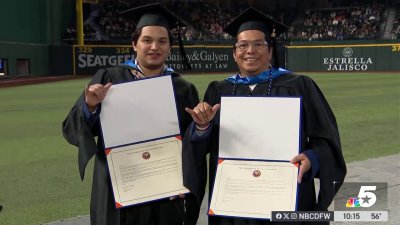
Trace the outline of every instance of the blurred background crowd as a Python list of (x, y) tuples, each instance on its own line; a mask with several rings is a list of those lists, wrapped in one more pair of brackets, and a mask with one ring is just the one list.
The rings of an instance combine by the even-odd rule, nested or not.
[[(347, 40), (400, 39), (400, 1), (357, 0), (351, 1), (342, 0), (308, 1), (289, 0), (284, 3), (280, 1), (267, 1), (245, 0), (232, 2), (228, 0), (224, 1), (212, 0), (190, 1), (177, 0), (165, 1), (151, 1), (161, 3), (185, 20), (189, 26), (180, 30), (182, 37), (186, 43), (205, 43), (216, 42), (220, 43), (232, 38), (223, 32), (223, 28), (236, 16), (242, 11), (251, 6), (272, 16), (277, 20), (287, 25), (289, 29), (281, 38), (286, 41), (304, 41)], [(145, 0), (99, 0), (98, 4), (85, 4), (84, 11), (84, 34), (85, 42), (90, 42), (96, 44), (126, 44), (130, 42), (131, 33), (135, 26), (134, 22), (121, 16), (120, 11), (151, 3)], [(63, 39), (66, 43), (76, 43), (75, 21), (71, 21), (71, 25), (66, 29)]]

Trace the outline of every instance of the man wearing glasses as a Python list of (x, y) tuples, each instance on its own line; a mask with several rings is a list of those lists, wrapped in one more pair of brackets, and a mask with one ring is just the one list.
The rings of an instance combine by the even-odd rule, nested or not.
[[(346, 168), (341, 149), (339, 133), (334, 115), (321, 91), (311, 78), (280, 68), (276, 51), (276, 37), (285, 32), (288, 28), (282, 24), (254, 9), (249, 8), (235, 19), (225, 28), (225, 32), (235, 37), (236, 41), (233, 50), (233, 57), (240, 71), (222, 81), (215, 81), (210, 83), (204, 97), (204, 102), (199, 103), (194, 109), (185, 108), (193, 118), (194, 122), (188, 130), (184, 142), (184, 158), (194, 158), (193, 162), (185, 161), (184, 176), (187, 186), (200, 200), (203, 196), (206, 183), (206, 169), (205, 156), (210, 152), (209, 173), (209, 194), (212, 190), (217, 164), (219, 148), (219, 112), (221, 96), (262, 96), (301, 97), (302, 101), (300, 154), (292, 156), (291, 163), (301, 163), (298, 178), (299, 187), (297, 211), (325, 211), (331, 203), (336, 192), (333, 187), (334, 182), (341, 183), (344, 179), (346, 172)], [(214, 217), (209, 217), (209, 225), (269, 224), (269, 221), (244, 218)], [(320, 178), (320, 190), (317, 200), (314, 185), (314, 177)], [(238, 115), (236, 117), (247, 117), (252, 115)], [(201, 174), (196, 177), (197, 181), (193, 177), (194, 173)], [(199, 165), (203, 165), (199, 172)]]

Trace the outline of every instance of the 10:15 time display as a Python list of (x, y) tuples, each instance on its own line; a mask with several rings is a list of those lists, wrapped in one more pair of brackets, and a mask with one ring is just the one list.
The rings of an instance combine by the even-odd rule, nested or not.
[(355, 212), (343, 212), (343, 219), (348, 220), (356, 220), (360, 219), (360, 214)]

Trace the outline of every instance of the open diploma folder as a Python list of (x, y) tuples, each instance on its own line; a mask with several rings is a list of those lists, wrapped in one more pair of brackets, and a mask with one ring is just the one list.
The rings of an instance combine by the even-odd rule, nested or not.
[(301, 98), (270, 97), (221, 97), (219, 158), (208, 215), (271, 219), (271, 211), (296, 211), (297, 197), (297, 181), (298, 167), (288, 161), (299, 153), (300, 127), (300, 112)]
[(159, 77), (112, 85), (103, 101), (100, 115), (101, 127), (115, 201), (117, 208), (165, 198), (183, 193), (190, 192), (183, 185), (182, 169), (181, 142), (177, 112), (171, 76)]

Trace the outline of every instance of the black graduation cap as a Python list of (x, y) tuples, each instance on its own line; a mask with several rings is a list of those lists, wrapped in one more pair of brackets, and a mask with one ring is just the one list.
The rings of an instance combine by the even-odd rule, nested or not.
[(159, 3), (150, 4), (134, 8), (121, 12), (123, 16), (131, 19), (136, 22), (136, 30), (146, 26), (162, 26), (168, 29), (170, 29), (187, 26), (188, 25), (184, 22), (177, 16), (172, 12)]
[(235, 37), (241, 32), (247, 30), (258, 30), (264, 32), (266, 35), (267, 40), (273, 39), (283, 33), (289, 29), (288, 27), (273, 19), (273, 17), (266, 15), (259, 11), (251, 7), (250, 7), (238, 16), (229, 24), (225, 27), (224, 31), (229, 34)]
[(139, 29), (146, 26), (160, 26), (164, 27), (168, 30), (175, 29), (173, 28), (178, 28), (178, 38), (180, 50), (181, 55), (184, 61), (184, 63), (187, 69), (192, 69), (189, 63), (185, 52), (183, 46), (182, 40), (179, 29), (181, 27), (186, 27), (187, 25), (185, 22), (172, 12), (159, 3), (150, 4), (138, 7), (123, 11), (121, 13), (124, 17), (132, 19), (136, 24), (135, 30)]
[(251, 7), (247, 9), (233, 20), (232, 22), (225, 27), (224, 31), (234, 37), (236, 37), (240, 33), (247, 30), (258, 30), (264, 32), (266, 40), (271, 43), (274, 49), (273, 54), (274, 67), (278, 68), (280, 66), (277, 52), (278, 52), (276, 37), (280, 35), (289, 29), (287, 26), (275, 20), (274, 20), (272, 16), (266, 15), (259, 11)]

